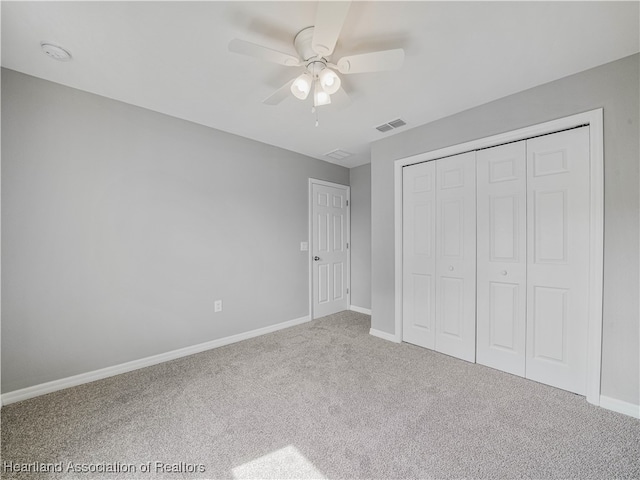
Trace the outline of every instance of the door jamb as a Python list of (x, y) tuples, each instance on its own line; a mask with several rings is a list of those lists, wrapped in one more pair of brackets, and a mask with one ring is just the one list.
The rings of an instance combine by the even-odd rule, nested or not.
[(348, 289), (347, 298), (347, 307), (349, 308), (351, 304), (350, 298), (351, 298), (351, 243), (350, 235), (351, 231), (350, 222), (350, 211), (351, 207), (350, 192), (350, 186), (312, 178), (309, 178), (308, 185), (308, 272), (309, 296), (308, 300), (309, 304), (309, 316), (310, 320), (314, 320), (313, 303), (313, 241), (313, 185), (315, 184), (346, 190), (346, 198), (348, 202), (347, 208), (346, 231), (346, 240), (349, 245), (347, 252), (347, 273), (346, 288)]
[(591, 404), (600, 405), (601, 377), (603, 304), (604, 192), (603, 108), (593, 110), (468, 142), (399, 159), (394, 162), (395, 281), (395, 342), (402, 342), (402, 174), (402, 168), (406, 166), (470, 151), (486, 148), (580, 126), (589, 126), (590, 158), (590, 239), (589, 256), (590, 260), (589, 275), (589, 304), (587, 340), (587, 374), (586, 399)]

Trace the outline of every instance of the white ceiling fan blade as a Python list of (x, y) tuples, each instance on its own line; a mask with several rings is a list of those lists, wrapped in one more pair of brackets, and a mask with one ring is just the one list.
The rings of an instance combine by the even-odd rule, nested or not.
[(394, 50), (381, 51), (343, 57), (337, 63), (338, 70), (344, 74), (372, 72), (396, 70), (402, 67), (404, 59), (404, 49), (392, 49)]
[(312, 42), (312, 49), (318, 54), (322, 56), (327, 56), (332, 55), (351, 2), (341, 2), (327, 1), (320, 0), (317, 9)]
[(263, 103), (269, 105), (276, 105), (283, 101), (286, 98), (292, 95), (291, 92), (291, 86), (295, 79), (292, 79), (273, 93), (273, 94), (264, 100)]
[(230, 52), (246, 55), (287, 66), (299, 66), (301, 63), (297, 57), (259, 45), (238, 39), (234, 39), (229, 42), (228, 48)]

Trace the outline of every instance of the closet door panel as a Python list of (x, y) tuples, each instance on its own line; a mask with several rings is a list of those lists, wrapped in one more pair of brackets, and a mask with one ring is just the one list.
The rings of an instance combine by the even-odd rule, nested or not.
[(435, 349), (435, 187), (435, 162), (427, 162), (403, 168), (403, 341), (428, 348)]
[(475, 281), (476, 267), (475, 156), (475, 151), (436, 160), (436, 256), (435, 347), (437, 351), (463, 359), (471, 362), (475, 362)]
[(477, 151), (477, 362), (504, 371), (521, 376), (525, 375), (526, 293), (526, 142), (522, 141)]
[(583, 395), (586, 390), (586, 373), (589, 263), (589, 127), (579, 128), (527, 140), (528, 199), (527, 214), (528, 224), (527, 331), (526, 377), (547, 384)]

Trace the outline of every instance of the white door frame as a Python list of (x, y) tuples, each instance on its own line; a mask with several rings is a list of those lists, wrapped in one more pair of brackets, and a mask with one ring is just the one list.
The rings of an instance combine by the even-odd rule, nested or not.
[(308, 259), (309, 293), (309, 316), (310, 320), (314, 320), (313, 303), (313, 244), (313, 184), (320, 185), (342, 189), (346, 191), (347, 206), (346, 239), (348, 245), (347, 252), (347, 271), (346, 275), (347, 279), (346, 283), (347, 291), (347, 307), (351, 305), (350, 299), (351, 291), (350, 281), (351, 279), (350, 271), (351, 251), (350, 228), (350, 210), (351, 206), (350, 197), (350, 186), (322, 180), (309, 178), (308, 187)]
[(590, 403), (600, 406), (600, 393), (602, 346), (603, 257), (604, 215), (604, 187), (603, 108), (586, 112), (500, 134), (436, 150), (399, 159), (394, 162), (395, 254), (395, 330), (394, 341), (400, 343), (402, 339), (402, 215), (402, 167), (413, 164), (529, 138), (580, 126), (588, 125), (590, 129), (590, 193), (589, 302), (586, 400)]

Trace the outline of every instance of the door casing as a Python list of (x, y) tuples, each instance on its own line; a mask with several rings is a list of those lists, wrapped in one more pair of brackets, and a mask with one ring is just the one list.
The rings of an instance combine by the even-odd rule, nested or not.
[(402, 294), (403, 290), (402, 251), (403, 240), (402, 235), (402, 168), (409, 165), (494, 146), (586, 125), (590, 128), (589, 142), (590, 158), (590, 195), (589, 214), (590, 220), (589, 245), (589, 291), (587, 349), (587, 374), (586, 399), (591, 404), (600, 405), (602, 342), (602, 325), (604, 233), (604, 170), (603, 131), (603, 108), (586, 112), (488, 137), (399, 159), (394, 162), (395, 275), (395, 334), (392, 339), (399, 344), (402, 340)]

